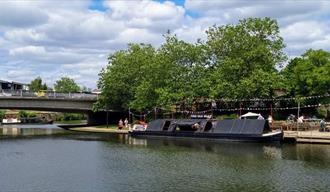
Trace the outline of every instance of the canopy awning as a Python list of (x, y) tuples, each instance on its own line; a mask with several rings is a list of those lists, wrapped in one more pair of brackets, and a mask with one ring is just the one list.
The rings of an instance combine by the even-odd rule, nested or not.
[(264, 119), (260, 113), (259, 114), (250, 112), (249, 112), (245, 114), (241, 116), (240, 115), (240, 119), (244, 118), (248, 118), (249, 116), (249, 118), (254, 117), (257, 119), (257, 118), (260, 119)]

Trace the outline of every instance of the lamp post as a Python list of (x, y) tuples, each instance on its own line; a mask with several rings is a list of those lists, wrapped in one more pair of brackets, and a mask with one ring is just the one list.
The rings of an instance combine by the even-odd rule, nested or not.
[(106, 125), (107, 129), (109, 125), (109, 115), (108, 104), (106, 104)]

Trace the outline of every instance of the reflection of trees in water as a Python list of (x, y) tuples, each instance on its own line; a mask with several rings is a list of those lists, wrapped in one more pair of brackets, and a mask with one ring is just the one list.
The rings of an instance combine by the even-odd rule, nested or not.
[(283, 158), (289, 160), (297, 160), (307, 162), (310, 164), (315, 165), (325, 165), (330, 166), (330, 149), (328, 145), (308, 144), (298, 144), (294, 145), (284, 145), (283, 150), (282, 148), (283, 154)]
[(274, 185), (269, 185), (267, 180), (271, 181), (273, 176), (269, 174), (269, 170), (278, 170), (271, 159), (278, 158), (280, 155), (281, 150), (278, 145), (271, 144), (249, 143), (243, 143), (235, 142), (204, 139), (178, 138), (160, 137), (149, 137), (140, 140), (145, 140), (147, 144), (148, 152), (156, 155), (162, 159), (157, 161), (168, 166), (168, 169), (184, 170), (185, 168), (194, 169), (194, 173), (201, 175), (199, 182), (210, 182), (203, 181), (203, 175), (208, 178), (216, 178), (217, 183), (230, 191), (246, 190), (247, 185), (251, 190), (264, 191), (270, 191), (274, 190)]
[(12, 137), (21, 136), (34, 136), (47, 135), (51, 135), (55, 134), (62, 133), (65, 131), (61, 129), (56, 129), (48, 128), (50, 129), (42, 128), (26, 128), (8, 127), (3, 127), (1, 128), (0, 129), (0, 135), (3, 136), (8, 136)]

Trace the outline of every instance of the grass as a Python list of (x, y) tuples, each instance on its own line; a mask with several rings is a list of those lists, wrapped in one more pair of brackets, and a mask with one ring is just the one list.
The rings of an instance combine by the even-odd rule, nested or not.
[(86, 120), (69, 120), (67, 121), (56, 121), (53, 123), (58, 124), (77, 124), (86, 123)]
[[(110, 129), (117, 129), (118, 128), (116, 124), (109, 124), (108, 127)], [(96, 126), (93, 127), (100, 128), (107, 128), (107, 125), (98, 125)]]

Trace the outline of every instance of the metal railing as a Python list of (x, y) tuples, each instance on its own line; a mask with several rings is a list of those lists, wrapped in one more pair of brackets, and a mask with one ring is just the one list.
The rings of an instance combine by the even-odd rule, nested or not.
[(35, 92), (24, 90), (0, 90), (0, 97), (14, 97), (33, 98), (54, 98), (61, 99), (59, 98), (66, 99), (82, 99), (86, 100), (87, 99), (94, 100), (98, 99), (98, 94), (90, 93), (61, 93), (53, 91), (41, 91)]

